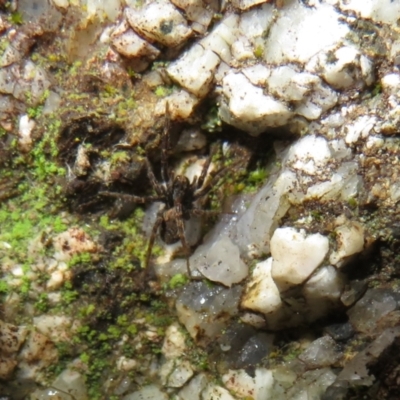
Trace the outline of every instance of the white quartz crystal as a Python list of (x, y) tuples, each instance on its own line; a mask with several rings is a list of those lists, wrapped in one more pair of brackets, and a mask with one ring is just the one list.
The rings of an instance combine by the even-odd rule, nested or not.
[(171, 2), (177, 7), (184, 10), (186, 16), (190, 21), (194, 21), (190, 28), (200, 33), (204, 33), (206, 30), (212, 19), (213, 13), (212, 7), (207, 7), (207, 5), (200, 0), (172, 0)]
[(307, 319), (310, 321), (314, 320), (323, 316), (331, 309), (339, 304), (340, 297), (344, 288), (345, 280), (342, 274), (337, 269), (332, 266), (325, 266), (318, 269), (304, 285), (302, 291), (308, 307)]
[(162, 348), (162, 353), (167, 359), (171, 359), (179, 357), (185, 352), (186, 348), (185, 340), (185, 336), (177, 323), (175, 323), (166, 328), (164, 340)]
[(204, 390), (203, 389), (201, 400), (235, 400), (235, 398), (230, 394), (228, 390), (222, 387), (215, 384), (208, 384)]
[(290, 206), (286, 195), (295, 187), (297, 181), (296, 174), (285, 169), (277, 178), (269, 180), (267, 183), (252, 200), (246, 211), (239, 219), (235, 227), (236, 235), (236, 241), (244, 253), (249, 255), (269, 253), (270, 249), (270, 238), (280, 219), (283, 217)]
[(149, 2), (140, 9), (136, 9), (126, 8), (125, 13), (128, 21), (132, 28), (142, 36), (150, 41), (155, 41), (169, 47), (174, 47), (180, 45), (188, 39), (193, 32), (188, 26), (186, 21), (176, 7), (166, 0), (158, 0)]
[(267, 314), (276, 310), (282, 305), (279, 290), (271, 276), (272, 258), (266, 260), (257, 264), (253, 271), (250, 279), (246, 285), (244, 294), (241, 301), (241, 305), (243, 308)]
[(195, 253), (190, 259), (190, 265), (196, 265), (198, 270), (203, 276), (212, 281), (219, 282), (226, 286), (231, 287), (232, 285), (241, 281), (248, 275), (248, 266), (241, 260), (239, 248), (232, 242), (230, 238), (226, 236), (223, 236), (211, 244), (210, 243), (199, 246)]
[(307, 236), (304, 230), (299, 231), (293, 228), (288, 227), (276, 229), (271, 239), (271, 254), (273, 258), (272, 267), (272, 276), (276, 284), (281, 290), (304, 282), (321, 263), (324, 259), (329, 249), (329, 243), (328, 238), (320, 234), (312, 234)]
[(272, 388), (274, 381), (271, 370), (268, 370), (264, 368), (257, 368), (252, 377), (244, 370), (229, 370), (226, 374), (222, 376), (222, 381), (229, 390), (242, 398), (250, 397), (254, 400), (265, 400), (270, 399)]
[(325, 49), (312, 58), (307, 64), (306, 69), (312, 72), (321, 74), (324, 79), (334, 88), (339, 89), (345, 89), (355, 85), (363, 86), (372, 84), (373, 80), (372, 63), (366, 56), (362, 54), (358, 48), (354, 46), (341, 46), (337, 48)]
[(360, 223), (356, 222), (351, 222), (344, 225), (339, 226), (335, 231), (337, 240), (337, 250), (331, 254), (330, 259), (331, 263), (338, 266), (342, 266), (347, 257), (359, 253), (363, 250), (364, 246), (364, 228)]
[(141, 389), (135, 392), (126, 395), (122, 397), (122, 400), (168, 400), (169, 398), (167, 394), (161, 391), (159, 387), (154, 384), (150, 384), (141, 388)]
[(314, 176), (319, 173), (322, 168), (331, 160), (331, 152), (327, 140), (322, 137), (310, 135), (301, 139), (291, 146), (289, 150), (286, 163), (293, 168)]
[(301, 2), (289, 2), (280, 11), (277, 19), (270, 29), (264, 53), (267, 62), (279, 64), (285, 63), (293, 61), (298, 62), (307, 62), (310, 58), (323, 49), (336, 43), (343, 38), (349, 31), (349, 27), (340, 21), (341, 15), (329, 4), (316, 2), (314, 7), (308, 7)]
[(225, 97), (225, 102), (221, 105), (220, 112), (221, 118), (227, 122), (239, 128), (244, 129), (253, 134), (258, 134), (268, 127), (284, 125), (293, 114), (286, 105), (272, 97), (264, 94), (262, 89), (253, 85), (242, 73), (229, 73), (223, 80), (223, 93)]
[(396, 24), (400, 16), (400, 5), (397, 1), (389, 0), (336, 0), (332, 3), (335, 3), (339, 5), (340, 9), (347, 11), (353, 11), (360, 15), (363, 18), (367, 19), (371, 19), (375, 22), (382, 22), (388, 24)]
[(359, 117), (353, 122), (345, 127), (346, 135), (345, 140), (347, 144), (351, 144), (356, 143), (360, 138), (365, 139), (369, 135), (371, 131), (374, 127), (377, 121), (377, 117), (364, 115)]
[(201, 393), (207, 384), (207, 378), (205, 374), (198, 374), (190, 380), (186, 386), (181, 390), (179, 391), (178, 396), (178, 400), (201, 400)]
[(195, 45), (179, 59), (171, 64), (167, 69), (167, 71), (171, 78), (185, 88), (186, 90), (199, 97), (203, 97), (210, 91), (213, 80), (213, 75), (220, 61), (219, 57), (214, 52), (205, 49), (200, 45)]
[(133, 57), (145, 57), (151, 59), (155, 58), (160, 54), (159, 50), (143, 39), (131, 30), (128, 30), (120, 35), (112, 37), (112, 44), (117, 51), (121, 54), (128, 58)]

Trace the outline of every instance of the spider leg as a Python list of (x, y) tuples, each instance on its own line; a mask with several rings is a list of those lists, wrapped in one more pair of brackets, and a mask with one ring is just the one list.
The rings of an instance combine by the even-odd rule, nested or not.
[(210, 179), (207, 183), (207, 184), (200, 187), (194, 192), (194, 197), (193, 195), (194, 200), (198, 200), (200, 198), (204, 196), (215, 187), (219, 179), (223, 172), (224, 172), (230, 167), (224, 167), (220, 169), (215, 171), (210, 172), (209, 177), (210, 175)]
[(127, 194), (120, 193), (116, 192), (102, 191), (98, 194), (106, 197), (110, 197), (127, 201), (129, 201), (140, 204), (144, 204), (150, 202), (159, 201), (162, 199), (161, 196), (145, 196), (143, 197)]
[(194, 208), (189, 211), (190, 216), (199, 217), (205, 216), (208, 217), (217, 216), (221, 215), (221, 212), (216, 210), (205, 210), (198, 208)]
[(194, 197), (193, 195), (194, 200), (198, 200), (200, 198), (204, 196), (216, 186), (219, 178), (225, 172), (229, 169), (234, 167), (242, 163), (241, 159), (240, 161), (237, 162), (231, 165), (223, 167), (218, 170), (211, 171), (209, 174), (210, 179), (207, 183), (207, 184), (199, 188), (194, 192)]
[(189, 263), (189, 257), (190, 249), (188, 244), (186, 240), (185, 232), (184, 223), (182, 216), (183, 216), (181, 203), (175, 207), (177, 213), (176, 214), (176, 224), (178, 229), (179, 239), (180, 239), (185, 253), (186, 259), (186, 264), (188, 276), (189, 278), (191, 277), (191, 273)]
[(165, 116), (165, 123), (163, 132), (162, 137), (162, 142), (161, 165), (161, 175), (163, 182), (168, 183), (170, 179), (168, 168), (168, 157), (169, 141), (170, 119), (169, 103), (166, 101)]
[(158, 196), (163, 197), (167, 196), (166, 195), (166, 191), (164, 186), (159, 184), (159, 183), (156, 178), (149, 160), (146, 157), (146, 162), (147, 176), (151, 184)]
[(201, 173), (198, 179), (193, 181), (193, 186), (194, 186), (198, 189), (199, 189), (203, 186), (205, 179), (207, 175), (208, 170), (211, 163), (214, 150), (213, 150), (215, 147), (210, 151), (210, 154), (207, 159), (204, 165), (203, 166)]
[(146, 254), (145, 262), (144, 267), (146, 271), (148, 268), (153, 246), (156, 238), (158, 229), (161, 224), (163, 220), (163, 215), (164, 211), (163, 209), (158, 211), (156, 220), (153, 226), (149, 240), (147, 249)]

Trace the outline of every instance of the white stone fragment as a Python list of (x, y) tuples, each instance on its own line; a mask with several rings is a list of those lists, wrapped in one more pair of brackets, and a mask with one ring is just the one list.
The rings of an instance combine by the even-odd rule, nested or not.
[(360, 223), (356, 222), (351, 222), (340, 226), (335, 230), (336, 234), (337, 242), (337, 251), (333, 252), (330, 256), (330, 261), (333, 265), (342, 266), (346, 258), (362, 251), (364, 247), (364, 228)]
[(297, 181), (296, 175), (292, 171), (284, 170), (275, 180), (271, 179), (259, 192), (253, 199), (247, 210), (240, 218), (236, 225), (236, 236), (235, 240), (238, 244), (243, 252), (251, 256), (270, 252), (270, 238), (274, 230), (278, 225), (279, 221), (283, 217), (290, 206), (287, 196), (288, 193), (295, 188)]
[(187, 347), (185, 341), (185, 336), (176, 322), (166, 329), (165, 336), (162, 348), (162, 354), (168, 359), (173, 359), (182, 356), (185, 351)]
[(333, 308), (337, 306), (344, 287), (345, 281), (343, 275), (332, 266), (325, 266), (318, 269), (304, 285), (302, 291), (308, 307), (307, 320), (311, 321), (323, 316)]
[(212, 51), (204, 49), (201, 45), (198, 44), (193, 46), (180, 58), (171, 64), (167, 69), (169, 76), (187, 90), (198, 97), (203, 97), (210, 91), (213, 80), (213, 75), (220, 62), (219, 57)]
[(262, 316), (258, 314), (249, 312), (243, 312), (240, 317), (240, 320), (244, 323), (252, 326), (259, 329), (263, 328), (265, 325), (265, 318)]
[(68, 8), (69, 4), (69, 0), (51, 0), (52, 3), (57, 7), (65, 9)]
[(339, 167), (337, 171), (333, 173), (328, 181), (321, 182), (308, 187), (306, 195), (303, 199), (319, 199), (325, 201), (327, 201), (339, 198), (346, 201), (351, 198), (354, 198), (357, 194), (361, 178), (357, 175), (358, 169), (358, 164), (355, 162), (349, 161), (351, 162), (345, 162)]
[(192, 367), (189, 361), (183, 360), (169, 360), (164, 363), (159, 371), (159, 375), (164, 386), (175, 388), (180, 388), (192, 377), (194, 372)]
[(34, 325), (36, 326), (37, 330), (55, 342), (67, 341), (71, 340), (72, 335), (76, 332), (79, 324), (71, 318), (66, 316), (60, 315), (48, 315), (44, 314), (33, 318)]
[(268, 258), (268, 259), (257, 264), (252, 273), (251, 279), (247, 283), (245, 287), (245, 292), (241, 301), (241, 306), (246, 309), (248, 309), (265, 314), (276, 311), (278, 309), (282, 306), (279, 290), (272, 278), (271, 272), (272, 264), (272, 258)]
[(327, 367), (333, 364), (340, 358), (341, 354), (337, 345), (335, 341), (329, 336), (324, 336), (313, 341), (305, 351), (299, 355), (299, 359), (305, 363), (308, 368), (312, 369), (316, 368)]
[(239, 28), (242, 35), (248, 38), (252, 45), (254, 50), (257, 46), (262, 46), (264, 42), (263, 37), (270, 27), (274, 20), (275, 16), (274, 9), (274, 5), (265, 3), (261, 6), (250, 10), (241, 14), (239, 24)]
[(210, 245), (206, 244), (199, 246), (195, 253), (190, 260), (190, 265), (196, 265), (201, 274), (208, 279), (212, 281), (221, 283), (229, 288), (234, 284), (240, 282), (247, 277), (248, 271), (247, 265), (241, 260), (239, 248), (234, 244), (228, 236), (223, 236), (218, 240)]
[(324, 3), (316, 3), (314, 7), (308, 7), (301, 2), (289, 2), (280, 10), (276, 22), (273, 24), (269, 33), (264, 53), (267, 62), (271, 63), (280, 64), (291, 62), (308, 62), (310, 58), (322, 50), (341, 41), (349, 31), (349, 27), (341, 21), (342, 15), (338, 12), (331, 5)]
[(268, 89), (270, 93), (287, 101), (301, 101), (307, 93), (310, 92), (313, 86), (321, 80), (315, 75), (308, 73), (299, 73), (295, 67), (289, 66), (281, 66), (272, 70), (269, 78), (268, 79)]
[(70, 369), (66, 369), (52, 382), (50, 387), (45, 389), (38, 389), (33, 392), (29, 397), (33, 400), (42, 400), (54, 398), (61, 400), (66, 400), (69, 398), (73, 398), (83, 400), (88, 400), (87, 390), (84, 378), (80, 373), (74, 370)]
[(144, 387), (137, 391), (130, 394), (128, 394), (122, 397), (122, 400), (167, 400), (169, 399), (168, 395), (160, 390), (156, 385), (152, 384), (150, 385), (144, 386)]
[(22, 149), (26, 151), (30, 150), (31, 147), (33, 142), (32, 137), (31, 138), (32, 131), (36, 125), (35, 121), (31, 119), (30, 119), (28, 115), (22, 115), (19, 119), (19, 126), (18, 130), (19, 138), (18, 142)]
[(241, 398), (251, 398), (254, 400), (266, 400), (270, 398), (273, 384), (274, 382), (272, 371), (264, 368), (256, 368), (253, 378), (244, 370), (230, 370), (222, 376), (222, 381), (229, 390)]
[(186, 90), (179, 90), (174, 92), (157, 103), (155, 110), (156, 115), (161, 115), (165, 113), (166, 104), (168, 101), (170, 116), (171, 120), (182, 120), (186, 119), (193, 113), (194, 109), (199, 102), (199, 99), (192, 94), (187, 92)]
[(46, 283), (46, 287), (49, 291), (53, 291), (61, 287), (65, 281), (64, 274), (62, 271), (56, 270), (51, 273), (49, 278)]
[(120, 356), (122, 357), (119, 357), (116, 363), (117, 369), (121, 371), (130, 371), (134, 369), (138, 366), (138, 362), (137, 360), (128, 358), (124, 356)]
[(389, 191), (390, 199), (391, 199), (393, 203), (397, 203), (397, 202), (400, 198), (400, 185), (396, 183), (394, 183), (394, 184), (390, 186)]
[(27, 61), (24, 66), (21, 76), (22, 79), (19, 79), (16, 83), (13, 90), (13, 96), (18, 99), (22, 101), (26, 101), (26, 93), (29, 92), (30, 94), (30, 101), (35, 105), (39, 103), (44, 93), (50, 86), (50, 82), (44, 69), (36, 65), (32, 61)]
[(0, 58), (0, 67), (5, 67), (17, 62), (18, 62), (22, 59), (23, 55), (23, 54), (10, 44), (9, 44), (5, 50), (4, 51)]
[(231, 48), (232, 45), (236, 39), (238, 32), (238, 26), (239, 18), (236, 14), (232, 14), (221, 21), (213, 30), (213, 31), (200, 41), (200, 43), (204, 48), (204, 49), (213, 51), (216, 54), (226, 63), (230, 63), (231, 59), (232, 59)]
[(32, 379), (35, 377), (39, 370), (50, 365), (54, 365), (58, 358), (58, 352), (52, 341), (49, 340), (48, 336), (43, 334), (36, 330), (32, 330), (32, 331), (27, 338), (25, 344), (19, 354), (18, 375), (20, 379)]
[(147, 58), (151, 60), (155, 59), (160, 54), (159, 50), (143, 39), (131, 30), (128, 30), (123, 33), (117, 36), (112, 36), (112, 44), (117, 52), (128, 58), (136, 58), (143, 57)]
[(0, 71), (0, 92), (5, 94), (9, 94), (13, 93), (16, 81), (18, 77), (18, 72), (16, 67), (14, 66), (10, 66), (12, 67), (5, 68), (1, 68)]
[(329, 250), (329, 242), (328, 238), (320, 234), (312, 234), (307, 236), (304, 230), (297, 231), (295, 228), (286, 227), (276, 229), (271, 239), (270, 245), (271, 247), (271, 254), (273, 259), (272, 268), (272, 277), (280, 290), (284, 290), (291, 286), (297, 285), (303, 283), (322, 262)]
[(178, 399), (181, 400), (200, 400), (201, 393), (207, 384), (207, 378), (205, 374), (199, 374), (190, 380), (190, 381), (183, 389), (179, 391), (178, 395)]
[(388, 91), (393, 94), (397, 94), (399, 90), (400, 86), (400, 74), (396, 73), (390, 73), (386, 75), (381, 79), (381, 82), (383, 90)]
[(262, 4), (265, 0), (232, 0), (232, 3), (233, 5), (241, 10), (246, 10), (258, 4)]
[(201, 396), (201, 400), (235, 400), (235, 398), (224, 388), (215, 384), (210, 384), (206, 386), (206, 387), (203, 391)]
[(357, 142), (361, 138), (366, 138), (370, 133), (373, 128), (377, 122), (377, 118), (375, 116), (366, 115), (358, 117), (353, 123), (346, 125), (345, 130), (347, 133), (344, 141), (348, 144), (353, 144)]
[(205, 33), (212, 19), (213, 13), (213, 9), (209, 8), (200, 0), (172, 0), (171, 2), (177, 7), (185, 11), (185, 14), (188, 20), (195, 22), (191, 26), (191, 28), (199, 33)]
[(242, 72), (246, 77), (253, 85), (260, 86), (265, 86), (269, 77), (270, 77), (271, 73), (271, 69), (261, 64), (257, 64), (252, 66), (244, 68)]
[(353, 46), (342, 46), (338, 48), (325, 49), (319, 53), (308, 62), (306, 66), (306, 70), (318, 73), (333, 87), (337, 89), (346, 89), (356, 85), (361, 86), (373, 84), (373, 68), (371, 61), (361, 53), (359, 49)]
[(335, 106), (338, 100), (338, 96), (336, 92), (326, 85), (319, 79), (313, 82), (312, 89), (311, 93), (307, 96), (297, 105), (295, 110), (296, 114), (304, 117), (310, 120), (314, 120), (319, 118), (322, 114), (324, 112), (330, 109)]
[(104, 1), (92, 0), (87, 0), (86, 6), (87, 10), (88, 18), (92, 18), (96, 16), (100, 20), (104, 20), (104, 17), (108, 18), (110, 21), (114, 21), (118, 16), (120, 12), (120, 8), (121, 0)]
[(242, 73), (228, 73), (224, 78), (222, 84), (222, 90), (225, 97), (220, 109), (220, 115), (223, 120), (232, 125), (245, 130), (250, 133), (257, 135), (269, 127), (283, 126), (293, 114), (285, 104), (270, 96), (264, 94), (262, 89), (253, 85)]
[(129, 23), (135, 31), (145, 38), (151, 41), (155, 41), (169, 47), (175, 47), (184, 43), (192, 34), (192, 30), (189, 28), (185, 19), (181, 14), (170, 2), (163, 0), (157, 0), (146, 3), (141, 9), (136, 9), (126, 8), (125, 14)]
[(325, 138), (313, 135), (308, 135), (299, 140), (290, 147), (286, 160), (286, 165), (311, 175), (315, 175), (319, 173), (331, 159), (332, 155), (327, 141)]
[(397, 1), (389, 0), (336, 0), (336, 4), (338, 4), (340, 8), (345, 11), (353, 11), (360, 15), (363, 19), (370, 19), (375, 22), (379, 22), (389, 24), (396, 24), (400, 16), (400, 5)]

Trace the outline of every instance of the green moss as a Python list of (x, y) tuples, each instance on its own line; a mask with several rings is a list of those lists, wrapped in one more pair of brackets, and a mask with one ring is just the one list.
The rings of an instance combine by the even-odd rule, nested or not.
[(349, 198), (348, 200), (348, 204), (351, 209), (356, 209), (358, 205), (358, 203), (357, 199), (353, 198)]
[(168, 287), (171, 289), (175, 289), (180, 287), (184, 285), (188, 282), (188, 279), (186, 275), (182, 274), (177, 274), (173, 276), (168, 283)]
[(27, 113), (29, 117), (29, 118), (34, 119), (38, 118), (42, 113), (43, 107), (44, 106), (37, 106), (35, 107), (30, 107), (27, 109)]
[(8, 283), (3, 279), (1, 279), (0, 282), (0, 294), (6, 294), (10, 292), (10, 288)]
[(22, 25), (23, 21), (23, 18), (21, 13), (17, 11), (13, 12), (12, 12), (9, 19), (10, 19), (10, 22), (17, 25)]
[(38, 298), (34, 305), (35, 309), (43, 313), (45, 313), (49, 310), (49, 306), (50, 306), (47, 293), (41, 293)]
[(263, 46), (259, 45), (254, 49), (253, 53), (256, 58), (260, 59), (264, 57), (264, 50)]
[(155, 90), (154, 92), (157, 97), (165, 97), (171, 94), (173, 89), (168, 87), (162, 86), (158, 86)]
[(201, 127), (204, 130), (210, 133), (219, 132), (222, 130), (222, 123), (219, 115), (219, 111), (218, 106), (215, 106), (211, 107), (206, 115), (203, 120), (204, 121)]

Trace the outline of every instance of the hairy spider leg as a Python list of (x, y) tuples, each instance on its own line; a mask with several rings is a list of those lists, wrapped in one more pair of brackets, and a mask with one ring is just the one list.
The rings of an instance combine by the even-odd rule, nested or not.
[(184, 224), (183, 220), (182, 205), (180, 204), (175, 206), (176, 213), (177, 219), (176, 217), (176, 222), (178, 230), (179, 237), (181, 241), (185, 254), (187, 271), (189, 279), (191, 277), (191, 273), (189, 263), (189, 258), (190, 248), (186, 240)]
[(193, 217), (198, 217), (207, 216), (205, 217), (217, 216), (221, 214), (221, 212), (216, 210), (205, 210), (198, 208), (194, 208), (189, 211), (189, 215)]
[(202, 197), (203, 197), (215, 187), (222, 173), (223, 173), (227, 170), (232, 168), (241, 163), (243, 161), (239, 161), (231, 165), (223, 167), (218, 170), (212, 171), (209, 174), (210, 179), (205, 185), (198, 188), (195, 192), (193, 197), (196, 201)]
[(149, 264), (153, 246), (156, 238), (157, 232), (163, 220), (163, 217), (164, 209), (162, 209), (158, 211), (157, 215), (156, 220), (152, 228), (146, 253), (145, 264), (144, 266), (147, 271), (147, 269)]
[(117, 192), (102, 191), (98, 193), (102, 196), (110, 197), (134, 202), (138, 204), (144, 204), (150, 202), (158, 201), (162, 200), (162, 196), (147, 196), (143, 197), (127, 194), (117, 193), (119, 192)]
[(146, 159), (147, 176), (153, 188), (159, 197), (166, 197), (167, 195), (166, 188), (162, 185), (160, 185), (156, 178), (149, 160), (146, 156)]
[(208, 170), (211, 163), (212, 155), (210, 154), (203, 166), (201, 173), (198, 179), (193, 181), (193, 185), (195, 185), (197, 189), (199, 189), (203, 186), (205, 179), (207, 175)]

